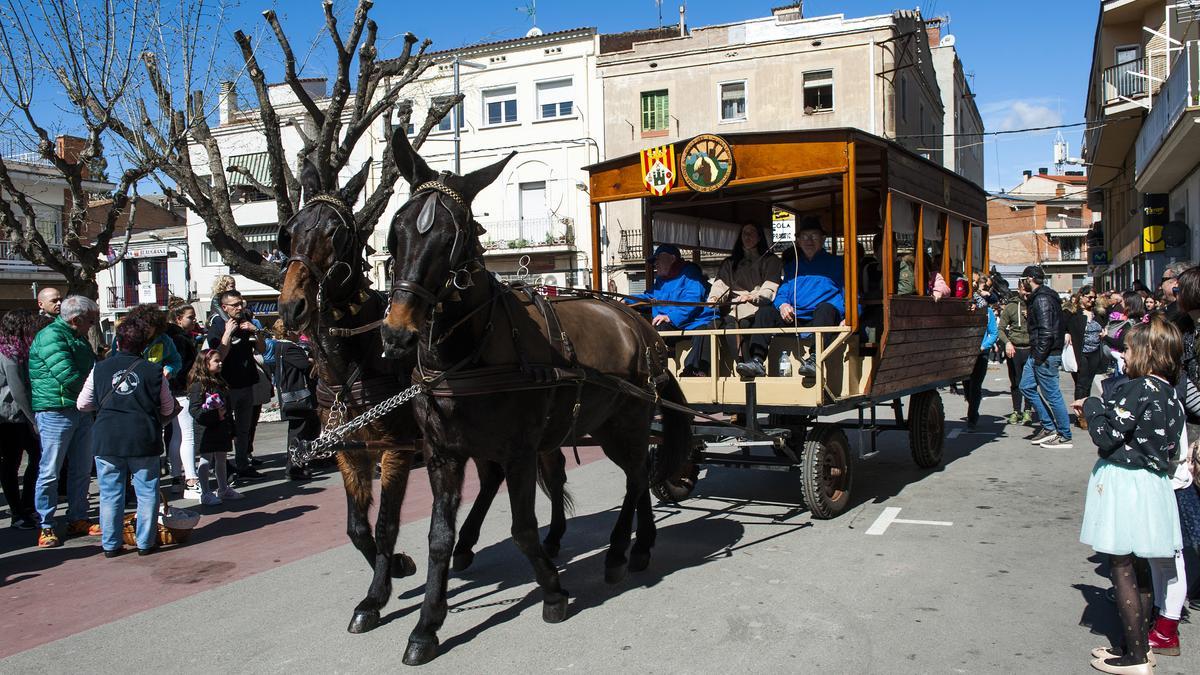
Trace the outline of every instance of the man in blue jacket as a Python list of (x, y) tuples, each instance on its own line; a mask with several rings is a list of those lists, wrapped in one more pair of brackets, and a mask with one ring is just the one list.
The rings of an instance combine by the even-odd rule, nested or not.
[[(650, 307), (651, 323), (660, 332), (711, 328), (718, 317), (716, 310), (712, 307), (704, 305), (709, 291), (699, 266), (684, 260), (678, 247), (671, 244), (659, 245), (650, 260), (655, 267), (655, 278), (651, 291), (633, 297), (638, 299), (684, 303), (699, 303), (693, 306), (681, 305), (655, 305)], [(683, 376), (707, 376), (710, 360), (709, 349), (710, 341), (707, 336), (693, 337), (693, 347), (684, 366)], [(666, 338), (667, 346), (672, 346), (683, 338)]]
[[(775, 296), (774, 304), (760, 307), (754, 318), (753, 328), (804, 327), (838, 326), (845, 314), (843, 257), (829, 254), (823, 248), (825, 234), (819, 219), (807, 216), (799, 224), (797, 235), (799, 258), (788, 259), (793, 255), (791, 250), (785, 250), (783, 280)], [(737, 365), (739, 375), (750, 378), (766, 375), (765, 362), (772, 335), (756, 333), (743, 342), (748, 357)], [(799, 373), (804, 376), (815, 375), (815, 353), (810, 349), (810, 354), (801, 363)]]

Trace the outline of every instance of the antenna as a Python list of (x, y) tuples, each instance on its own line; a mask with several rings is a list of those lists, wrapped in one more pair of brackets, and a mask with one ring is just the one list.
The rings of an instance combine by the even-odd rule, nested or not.
[(1062, 135), (1060, 130), (1056, 135), (1053, 147), (1054, 149), (1054, 163), (1056, 168), (1056, 172), (1062, 174), (1064, 164), (1068, 163), (1069, 155), (1069, 145)]
[(662, 8), (663, 0), (655, 0), (658, 16), (658, 27), (662, 27), (663, 23), (662, 18)]
[(536, 0), (531, 0), (524, 6), (515, 8), (517, 12), (523, 13), (530, 18), (533, 28), (537, 28), (537, 7)]

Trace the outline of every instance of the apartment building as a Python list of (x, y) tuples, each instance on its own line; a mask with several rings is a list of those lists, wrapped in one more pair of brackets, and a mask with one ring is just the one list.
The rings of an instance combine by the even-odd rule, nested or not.
[[(943, 162), (948, 109), (941, 91), (925, 20), (914, 10), (852, 19), (842, 15), (805, 17), (799, 2), (774, 9), (769, 17), (687, 30), (682, 23), (678, 28), (601, 36), (598, 69), (604, 97), (604, 145), (606, 157), (618, 156), (702, 134), (845, 127), (854, 127), (888, 138), (936, 162)], [(640, 290), (645, 284), (638, 205), (619, 201), (605, 206), (602, 215), (608, 244), (604, 266), (619, 290)], [(951, 114), (975, 118), (967, 123), (954, 120), (952, 128), (983, 128), (965, 79), (952, 76)], [(950, 72), (962, 73), (951, 39), (944, 41)], [(976, 172), (970, 157), (964, 157), (962, 170)], [(976, 174), (982, 176), (982, 146)], [(715, 266), (716, 257), (701, 262)], [(940, 34), (931, 43), (942, 45)]]
[[(51, 247), (63, 252), (64, 217), (64, 205), (70, 201), (70, 192), (64, 179), (51, 163), (36, 152), (14, 149), (4, 153), (4, 160), (15, 187), (29, 198), (34, 210), (34, 224)], [(62, 275), (47, 267), (36, 265), (23, 257), (7, 236), (0, 236), (0, 311), (18, 308), (34, 308), (34, 298), (41, 287), (56, 287), (66, 293), (66, 282)], [(84, 139), (60, 135), (54, 144), (59, 157), (75, 161), (83, 147)], [(109, 182), (86, 179), (84, 188), (94, 192), (109, 192), (117, 186)]]
[(1026, 170), (1022, 184), (1000, 194), (992, 195), (988, 202), (989, 244), (990, 260), (1002, 271), (1011, 270), (1017, 273), (1027, 265), (1038, 264), (1046, 270), (1048, 286), (1061, 294), (1069, 294), (1086, 283), (1089, 276), (1089, 259), (1088, 236), (1098, 215), (1093, 213), (1087, 205), (1087, 177), (1080, 172), (1071, 172), (1064, 175), (1049, 174), (1047, 168), (1040, 168), (1037, 174)]
[(932, 19), (927, 22), (926, 27), (943, 108), (943, 139), (941, 144), (943, 165), (980, 186), (984, 184), (984, 124), (974, 100), (975, 96), (956, 48), (955, 35), (942, 35), (942, 19)]
[(1093, 240), (1104, 251), (1093, 255), (1093, 272), (1102, 288), (1124, 288), (1137, 278), (1152, 286), (1171, 259), (1197, 256), (1197, 242), (1179, 246), (1178, 225), (1166, 226), (1174, 218), (1193, 230), (1200, 215), (1200, 182), (1196, 175), (1195, 139), (1187, 146), (1192, 130), (1182, 123), (1196, 114), (1196, 40), (1200, 35), (1199, 8), (1193, 0), (1103, 0), (1099, 7), (1085, 111), (1088, 129), (1084, 137), (1083, 158), (1088, 165), (1088, 206), (1104, 215)]
[[(586, 166), (602, 159), (604, 129), (601, 118), (604, 113), (596, 81), (597, 32), (586, 27), (544, 33), (534, 27), (525, 37), (473, 45), (428, 54), (435, 63), (406, 93), (413, 107), (412, 121), (419, 125), (430, 105), (454, 94), (454, 67), (457, 60), (463, 103), (443, 119), (420, 150), (423, 157), (434, 170), (451, 170), (464, 174), (497, 161), (514, 149), (518, 153), (493, 184), (481, 192), (472, 203), (475, 217), (487, 232), (482, 237), (488, 269), (507, 279), (519, 279), (551, 285), (584, 287), (588, 285), (595, 254), (590, 241)], [(408, 185), (397, 185), (397, 207), (407, 196)], [(383, 252), (387, 234), (378, 231), (376, 248)], [(455, 149), (456, 121), (459, 152), (456, 169)], [(382, 158), (382, 147), (371, 153)]]

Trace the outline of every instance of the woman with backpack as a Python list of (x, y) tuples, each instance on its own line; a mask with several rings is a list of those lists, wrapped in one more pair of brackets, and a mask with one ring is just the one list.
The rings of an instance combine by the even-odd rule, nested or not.
[(311, 475), (306, 467), (293, 465), (290, 449), (300, 440), (310, 440), (317, 437), (320, 429), (320, 421), (316, 411), (315, 394), (315, 379), (313, 375), (313, 361), (306, 343), (296, 333), (283, 329), (279, 324), (276, 345), (276, 359), (274, 379), (277, 386), (281, 418), (288, 422), (287, 448), (287, 473), (289, 480), (303, 480)]

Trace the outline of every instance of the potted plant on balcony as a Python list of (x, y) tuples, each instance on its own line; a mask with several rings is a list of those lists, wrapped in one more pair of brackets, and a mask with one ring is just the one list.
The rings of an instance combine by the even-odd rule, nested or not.
[(529, 244), (528, 240), (521, 238), (517, 238), (509, 242), (509, 249), (515, 249), (526, 248)]

